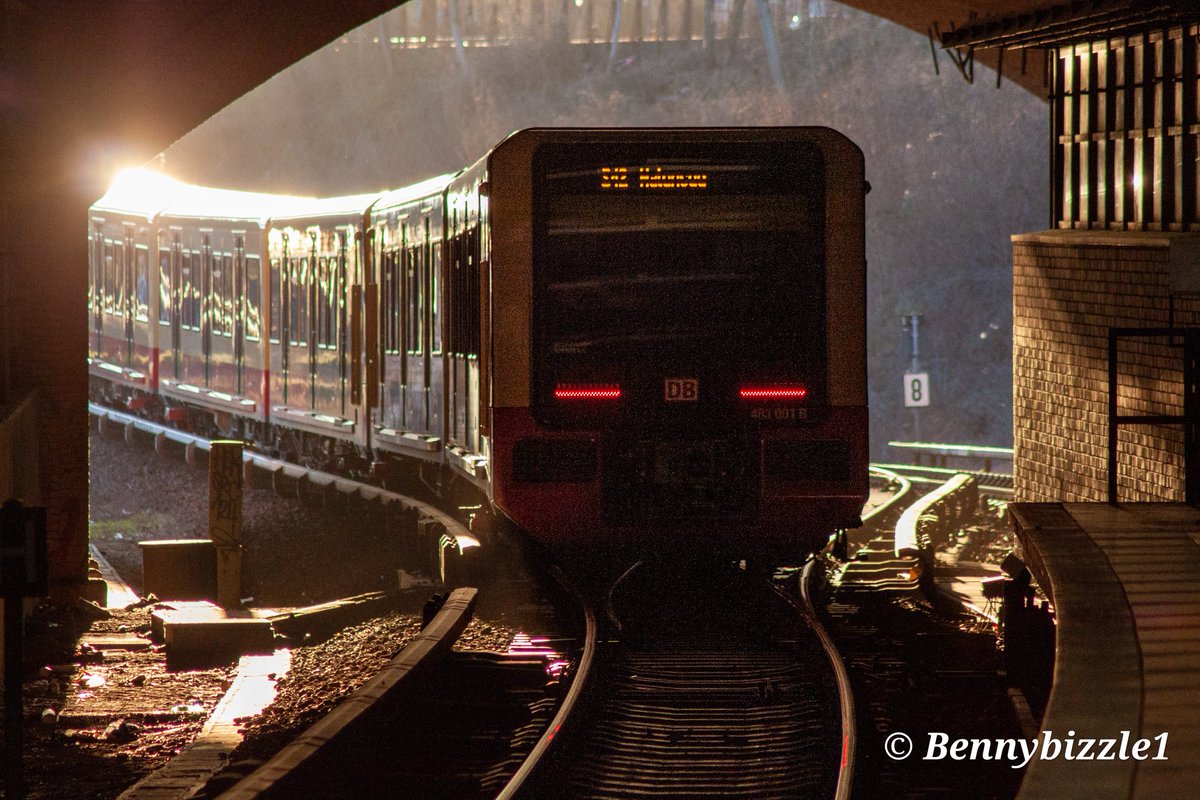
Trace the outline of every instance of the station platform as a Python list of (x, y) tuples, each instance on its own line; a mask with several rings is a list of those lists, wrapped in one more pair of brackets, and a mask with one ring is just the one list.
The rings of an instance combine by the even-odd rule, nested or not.
[[(1054, 606), (1057, 622), (1054, 679), (1042, 724), (1042, 737), (1049, 732), (1058, 739), (1115, 739), (1114, 756), (1125, 751), (1127, 757), (1102, 760), (1039, 759), (1029, 762), (1018, 800), (1049, 798), (1200, 798), (1200, 510), (1182, 504), (1012, 503), (1009, 508), (1025, 562)], [(1141, 739), (1151, 740), (1140, 759), (1133, 757), (1133, 744)]]

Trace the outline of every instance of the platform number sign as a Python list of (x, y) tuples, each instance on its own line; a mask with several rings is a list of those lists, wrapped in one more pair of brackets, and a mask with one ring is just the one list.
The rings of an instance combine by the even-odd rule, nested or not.
[(43, 596), (47, 593), (48, 575), (45, 508), (24, 506), (16, 500), (10, 500), (0, 508), (0, 592), (6, 597), (32, 597)]
[(906, 407), (926, 407), (930, 405), (930, 390), (928, 373), (905, 373), (904, 378), (904, 394)]

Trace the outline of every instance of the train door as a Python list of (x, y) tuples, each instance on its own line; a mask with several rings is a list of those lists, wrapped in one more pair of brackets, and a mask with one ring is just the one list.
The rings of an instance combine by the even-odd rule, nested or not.
[(311, 408), (312, 377), (310, 368), (311, 318), (311, 292), (310, 287), (311, 253), (305, 250), (302, 255), (292, 257), (288, 288), (289, 308), (288, 314), (289, 332), (286, 349), (288, 353), (286, 366), (287, 380), (287, 403), (289, 407), (301, 409)]
[(213, 253), (210, 233), (202, 236), (198, 265), (193, 264), (193, 271), (198, 272), (200, 297), (199, 304), (199, 326), (200, 346), (203, 362), (202, 374), (205, 388), (212, 385), (212, 340), (216, 301), (213, 289)]
[(246, 391), (244, 377), (245, 348), (244, 346), (247, 285), (245, 263), (245, 234), (234, 234), (233, 272), (232, 283), (233, 289), (231, 298), (233, 323), (233, 372), (234, 390), (237, 395), (244, 396)]
[(285, 233), (283, 252), (279, 272), (278, 310), (280, 345), (280, 362), (278, 368), (281, 392), (279, 399), (283, 405), (288, 405), (290, 384), (289, 380), (291, 327), (291, 289), (293, 265), (289, 247), (289, 238)]
[(466, 272), (464, 304), (465, 315), (464, 338), (465, 366), (462, 389), (463, 394), (465, 443), (472, 452), (480, 452), (478, 416), (479, 408), (480, 363), (481, 253), (479, 220), (474, 218), (464, 235), (466, 250), (464, 266)]
[(112, 239), (105, 242), (105, 269), (104, 314), (102, 352), (104, 360), (109, 364), (124, 365), (124, 348), (122, 344), (124, 336), (124, 317), (123, 313), (124, 291), (123, 281), (124, 275), (124, 242), (115, 234)]
[(169, 310), (171, 365), (170, 375), (177, 381), (182, 375), (181, 354), (181, 331), (184, 288), (182, 284), (183, 266), (183, 253), (180, 231), (173, 231), (170, 252), (170, 276), (168, 288), (169, 296), (168, 306)]
[(445, 366), (443, 356), (441, 296), (443, 282), (441, 272), (443, 264), (442, 235), (441, 225), (434, 225), (430, 218), (426, 216), (427, 265), (423, 289), (427, 298), (426, 309), (426, 353), (425, 365), (427, 432), (444, 440), (446, 434), (443, 426), (445, 394), (444, 387)]
[(375, 382), (368, 385), (371, 398), (378, 398), (377, 419), (380, 425), (397, 430), (405, 429), (405, 422), (407, 390), (405, 367), (407, 340), (405, 321), (406, 278), (409, 256), (402, 220), (397, 228), (381, 227), (378, 232), (375, 264), (378, 270), (369, 297), (377, 301), (375, 318), (376, 328), (368, 328), (367, 341), (372, 343), (368, 357), (374, 355), (378, 365)]
[(447, 312), (450, 332), (447, 389), (450, 403), (449, 440), (455, 443), (463, 443), (465, 434), (464, 395), (465, 367), (460, 330), (462, 325), (462, 301), (464, 289), (463, 268), (464, 243), (459, 224), (459, 208), (451, 214), (452, 228), (446, 232), (447, 246), (447, 269), (449, 276), (447, 283)]
[(408, 251), (405, 280), (406, 319), (404, 373), (406, 411), (405, 416), (405, 428), (419, 432), (427, 431), (428, 385), (428, 372), (426, 339), (425, 308), (427, 299), (422, 289), (424, 285), (428, 247), (425, 220), (421, 218), (415, 226), (414, 240)]
[(345, 418), (350, 418), (353, 405), (350, 394), (349, 343), (347, 333), (347, 299), (350, 283), (348, 274), (350, 255), (348, 231), (337, 232), (338, 242), (338, 252), (331, 269), (333, 313), (334, 317), (331, 321), (338, 362), (337, 375), (338, 386), (337, 393), (337, 401), (341, 416)]
[(288, 312), (288, 276), (290, 272), (287, 234), (280, 233), (278, 247), (269, 246), (269, 253), (267, 290), (268, 294), (267, 313), (267, 356), (262, 368), (269, 370), (265, 387), (267, 393), (266, 402), (270, 405), (287, 405)]
[(134, 267), (136, 254), (133, 225), (125, 224), (123, 231), (124, 240), (121, 247), (122, 256), (119, 263), (122, 274), (120, 283), (122, 288), (120, 302), (124, 315), (124, 320), (121, 353), (123, 366), (130, 366), (133, 362), (135, 288)]
[[(263, 258), (259, 253), (242, 251), (242, 258), (245, 292), (241, 300), (241, 312), (238, 316), (242, 334), (239, 340), (242, 355), (240, 365), (241, 395), (255, 402), (260, 414), (266, 413), (265, 400), (269, 391), (264, 371), (268, 362), (266, 340), (269, 332), (264, 330), (267, 312), (264, 303), (262, 266)], [(263, 237), (257, 237), (260, 244)], [(255, 240), (251, 239), (252, 247)]]
[(131, 298), (132, 304), (130, 310), (131, 325), (130, 354), (130, 366), (144, 376), (149, 376), (152, 383), (156, 324), (151, 321), (152, 304), (151, 299), (150, 251), (148, 245), (144, 240), (135, 245), (132, 268), (134, 277)]
[(91, 262), (91, 281), (90, 294), (92, 352), (99, 356), (102, 350), (103, 324), (103, 283), (105, 250), (103, 228), (102, 223), (97, 222), (93, 232)]

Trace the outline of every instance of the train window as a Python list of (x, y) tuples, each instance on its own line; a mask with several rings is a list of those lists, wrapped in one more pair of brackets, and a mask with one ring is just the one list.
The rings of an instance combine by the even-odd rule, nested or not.
[(316, 302), (316, 333), (317, 345), (323, 349), (328, 349), (332, 341), (332, 332), (331, 328), (332, 312), (331, 306), (333, 294), (330, 279), (329, 258), (322, 256), (316, 261), (317, 265), (314, 276), (314, 291)]
[(460, 236), (456, 235), (447, 238), (447, 257), (449, 277), (449, 284), (447, 288), (447, 311), (449, 319), (449, 337), (448, 348), (452, 355), (461, 355), (461, 300), (462, 290), (460, 256), (461, 247)]
[(478, 356), (480, 352), (481, 318), (480, 260), (481, 262), (479, 228), (477, 224), (467, 232), (467, 252), (468, 268), (466, 274), (466, 285), (465, 302), (467, 310), (466, 318), (467, 326), (466, 334), (467, 352), (471, 355)]
[(223, 263), (219, 253), (210, 254), (206, 253), (205, 262), (210, 274), (208, 305), (208, 315), (209, 329), (215, 334), (220, 334), (224, 332), (224, 305), (225, 301), (224, 286), (225, 274), (223, 268)]
[(399, 351), (396, 320), (399, 312), (399, 307), (397, 273), (399, 268), (398, 259), (398, 249), (383, 251), (381, 267), (382, 271), (380, 287), (381, 292), (379, 326), (385, 353), (398, 355)]
[(316, 347), (323, 349), (325, 344), (324, 332), (326, 291), (325, 282), (325, 277), (327, 269), (327, 260), (324, 256), (312, 260), (313, 327), (314, 335), (314, 343)]
[[(811, 143), (678, 144), (646, 143), (597, 146), (553, 145), (539, 150), (534, 164), (535, 209), (534, 252), (535, 364), (556, 364), (542, 371), (540, 392), (551, 385), (546, 377), (553, 369), (586, 364), (689, 358), (704, 351), (714, 363), (801, 363), (822, 358), (825, 350), (824, 287), (824, 167), (820, 151)], [(615, 169), (628, 178), (605, 182)], [(752, 342), (752, 357), (742, 355)]]
[(171, 257), (169, 248), (160, 247), (158, 256), (159, 268), (157, 277), (159, 293), (159, 312), (158, 316), (160, 324), (169, 325), (171, 321)]
[(293, 261), (293, 272), (290, 287), (291, 296), (290, 341), (292, 345), (306, 345), (308, 341), (309, 307), (309, 294), (308, 290), (309, 278), (309, 260), (307, 256)]
[(430, 319), (429, 324), (431, 343), (430, 350), (432, 355), (439, 355), (442, 351), (442, 340), (440, 306), (441, 302), (441, 285), (440, 275), (442, 259), (440, 241), (430, 244), (430, 263), (427, 271), (428, 303)]
[(180, 280), (181, 314), (180, 327), (187, 329), (198, 329), (198, 325), (193, 320), (198, 320), (198, 311), (192, 277), (192, 251), (184, 250), (181, 255)]
[(222, 302), (218, 308), (222, 316), (221, 325), (221, 333), (228, 338), (233, 336), (234, 308), (236, 297), (234, 289), (234, 280), (233, 259), (230, 254), (222, 254), (221, 259), (221, 266), (222, 280), (221, 287)]
[(279, 258), (270, 259), (269, 276), (270, 308), (269, 321), (269, 338), (272, 343), (279, 343), (281, 339), (281, 267)]
[(116, 316), (124, 316), (126, 302), (125, 293), (126, 250), (123, 242), (117, 241), (114, 245), (112, 297), (112, 313)]
[(260, 260), (256, 255), (245, 258), (246, 282), (246, 291), (244, 309), (245, 336), (248, 341), (259, 341), (261, 337), (261, 289)]
[(409, 249), (407, 262), (406, 279), (408, 324), (406, 334), (406, 349), (409, 354), (420, 356), (423, 352), (423, 308), (421, 288), (421, 274), (424, 267), (424, 246), (417, 246)]
[[(214, 320), (218, 303), (214, 301), (214, 282), (213, 277), (214, 263), (209, 234), (203, 234), (200, 252), (195, 254), (193, 260), (194, 278), (197, 282), (198, 296), (198, 329), (209, 331), (214, 330)], [(219, 256), (217, 256), (216, 269), (220, 267)]]
[(326, 293), (325, 340), (326, 347), (330, 349), (336, 348), (337, 338), (337, 319), (336, 315), (338, 291), (337, 272), (337, 255), (327, 258), (325, 270)]
[(107, 240), (104, 245), (102, 293), (102, 307), (104, 312), (111, 314), (113, 310), (114, 286), (114, 255), (113, 244), (111, 240)]
[(92, 310), (98, 307), (97, 298), (100, 291), (103, 259), (103, 235), (101, 227), (97, 224), (93, 233), (91, 245), (89, 252), (89, 273), (88, 308)]
[(338, 317), (335, 323), (337, 329), (338, 343), (341, 350), (346, 351), (349, 347), (346, 321), (348, 288), (346, 275), (347, 269), (347, 235), (343, 232), (340, 236), (340, 247), (336, 265), (336, 278), (335, 305)]
[(137, 321), (143, 322), (148, 321), (149, 317), (150, 287), (149, 282), (149, 256), (148, 249), (142, 245), (135, 248), (135, 317)]

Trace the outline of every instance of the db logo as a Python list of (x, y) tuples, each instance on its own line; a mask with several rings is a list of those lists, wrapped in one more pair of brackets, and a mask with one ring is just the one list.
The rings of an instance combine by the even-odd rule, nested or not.
[(664, 402), (696, 402), (698, 394), (698, 380), (693, 378), (666, 378), (664, 384)]

